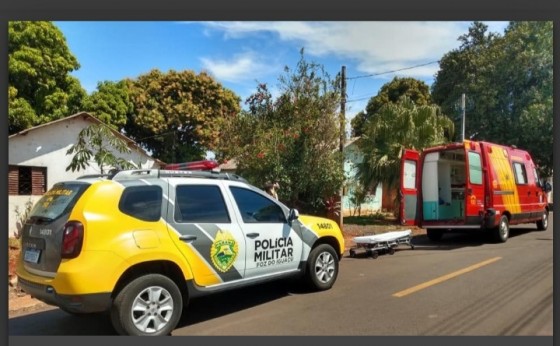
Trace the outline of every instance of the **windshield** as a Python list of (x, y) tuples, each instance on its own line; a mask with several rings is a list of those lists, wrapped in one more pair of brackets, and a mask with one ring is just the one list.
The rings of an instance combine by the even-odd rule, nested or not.
[(53, 188), (43, 195), (43, 197), (36, 203), (29, 216), (30, 219), (35, 218), (45, 219), (47, 221), (51, 221), (56, 219), (71, 209), (81, 195), (90, 185), (87, 183), (79, 182), (81, 183), (59, 183), (53, 186)]

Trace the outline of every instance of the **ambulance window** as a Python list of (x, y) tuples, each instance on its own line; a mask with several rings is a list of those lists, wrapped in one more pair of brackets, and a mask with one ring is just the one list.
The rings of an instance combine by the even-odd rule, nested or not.
[(416, 162), (411, 160), (405, 160), (404, 165), (403, 186), (403, 188), (408, 189), (415, 189), (416, 187)]
[(513, 164), (515, 172), (515, 176), (516, 182), (518, 185), (523, 184), (527, 184), (527, 176), (526, 172), (525, 165), (517, 162), (514, 162)]
[(482, 170), (480, 156), (478, 153), (474, 152), (470, 152), (468, 153), (469, 165), (469, 179), (472, 184), (482, 184)]
[(182, 185), (176, 187), (176, 196), (175, 221), (183, 223), (230, 223), (230, 218), (221, 192), (219, 187), (215, 185)]
[(538, 185), (542, 183), (538, 175), (538, 173), (535, 167), (533, 167), (533, 171), (535, 182)]
[(253, 191), (247, 189), (235, 187), (230, 187), (231, 191), (240, 211), (244, 223), (286, 223), (286, 217), (283, 210), (275, 203), (269, 199)]

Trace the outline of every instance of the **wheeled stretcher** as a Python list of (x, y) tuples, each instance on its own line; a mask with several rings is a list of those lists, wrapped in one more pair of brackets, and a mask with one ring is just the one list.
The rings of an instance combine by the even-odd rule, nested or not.
[(370, 256), (375, 259), (381, 253), (388, 253), (391, 255), (395, 253), (395, 250), (399, 245), (404, 244), (410, 246), (413, 250), (415, 246), (411, 243), (412, 235), (412, 230), (404, 230), (402, 231), (394, 231), (380, 234), (364, 236), (354, 237), (353, 240), (357, 245), (349, 250), (350, 257), (356, 257), (357, 251), (361, 249), (365, 251), (366, 256)]

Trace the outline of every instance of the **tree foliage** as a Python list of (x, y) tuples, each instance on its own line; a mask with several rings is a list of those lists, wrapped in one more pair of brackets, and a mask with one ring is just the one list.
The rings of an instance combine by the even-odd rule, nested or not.
[(543, 174), (550, 175), (552, 168), (552, 125), (553, 121), (552, 104), (553, 59), (552, 48), (552, 22), (538, 21), (540, 22), (511, 22), (503, 36), (487, 32), (487, 26), (479, 22), (474, 22), (469, 29), (469, 33), (458, 38), (461, 43), (459, 48), (448, 53), (441, 59), (440, 68), (432, 88), (432, 96), (446, 114), (451, 114), (459, 126), (461, 119), (461, 108), (459, 102), (462, 94), (466, 94), (465, 121), (465, 137), (495, 142), (508, 145), (514, 145), (530, 151)]
[(219, 126), (221, 118), (236, 117), (240, 109), (240, 99), (231, 91), (225, 88), (204, 72), (197, 74), (191, 71), (171, 71), (164, 73), (158, 70), (153, 70), (131, 81), (130, 88), (130, 95), (134, 111), (129, 117), (125, 129), (127, 134), (152, 152), (154, 157), (167, 162), (177, 162), (197, 160), (203, 158), (206, 150), (214, 149), (221, 135), (221, 130)]
[(118, 82), (104, 81), (98, 83), (97, 90), (85, 98), (83, 109), (88, 112), (112, 128), (119, 130), (124, 128), (129, 118), (133, 116), (134, 110), (134, 106), (131, 100), (130, 93), (130, 80), (123, 80)]
[(256, 92), (247, 99), (248, 111), (244, 111), (239, 117), (222, 125), (227, 131), (225, 136), (220, 138), (219, 149), (216, 153), (220, 159), (235, 158), (237, 162), (237, 171), (257, 186), (263, 186), (268, 180), (276, 180), (280, 182), (279, 198), (285, 202), (306, 212), (325, 212), (325, 202), (339, 190), (343, 181), (342, 163), (339, 149), (339, 118), (338, 107), (340, 99), (340, 82), (338, 77), (333, 79), (326, 73), (321, 65), (306, 61), (302, 50), (300, 60), (294, 70), (285, 67), (285, 73), (278, 78), (280, 95), (274, 100), (266, 84), (259, 84)]
[(358, 140), (358, 144), (364, 156), (363, 161), (357, 164), (357, 176), (364, 187), (373, 189), (380, 183), (386, 183), (390, 190), (397, 189), (400, 175), (400, 165), (402, 150), (406, 148), (421, 150), (427, 147), (447, 142), (453, 133), (454, 126), (452, 120), (441, 114), (439, 107), (432, 105), (417, 105), (406, 96), (396, 103), (388, 103), (383, 106), (375, 117), (371, 118), (368, 122), (363, 136)]
[(73, 155), (71, 162), (66, 169), (66, 171), (79, 171), (90, 166), (91, 162), (95, 162), (100, 169), (101, 174), (106, 173), (106, 168), (123, 169), (131, 169), (137, 167), (133, 164), (117, 154), (130, 153), (130, 149), (125, 141), (114, 134), (110, 128), (103, 124), (93, 124), (81, 130), (78, 136), (76, 143), (69, 148), (66, 155)]
[(79, 68), (78, 61), (70, 51), (63, 35), (55, 25), (50, 22), (38, 21), (13, 21), (8, 24), (9, 33), (8, 48), (8, 71), (9, 89), (8, 93), (9, 111), (9, 133), (12, 134), (33, 126), (61, 118), (80, 111), (83, 98), (86, 94), (78, 80), (69, 73)]
[(382, 107), (388, 103), (396, 103), (404, 97), (407, 97), (419, 106), (431, 104), (431, 97), (428, 85), (422, 81), (413, 78), (405, 77), (406, 78), (395, 77), (392, 81), (383, 85), (376, 96), (372, 97), (368, 102), (365, 112), (360, 112), (353, 118), (351, 123), (353, 136), (361, 136), (364, 132), (367, 121), (379, 113)]

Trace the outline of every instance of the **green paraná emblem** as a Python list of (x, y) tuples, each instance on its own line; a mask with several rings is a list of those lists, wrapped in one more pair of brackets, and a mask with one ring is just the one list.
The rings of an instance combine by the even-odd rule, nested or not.
[(238, 245), (236, 241), (228, 231), (219, 230), (217, 234), (211, 247), (210, 254), (211, 259), (213, 264), (219, 271), (224, 272), (228, 271), (232, 266), (237, 256), (238, 252)]

